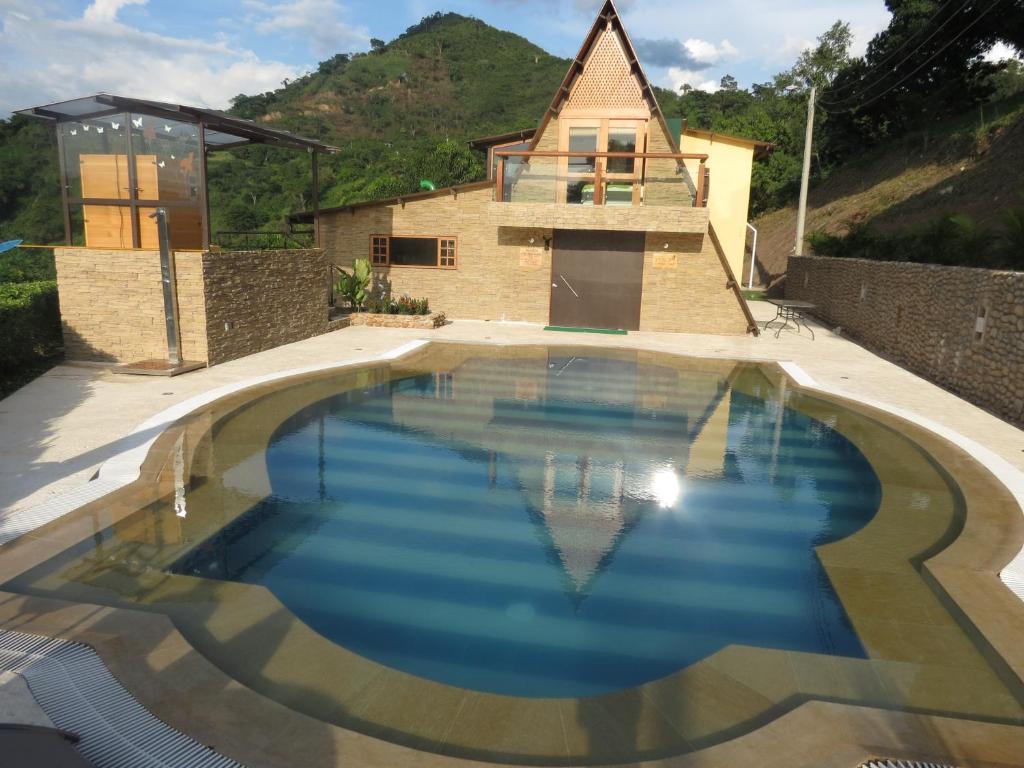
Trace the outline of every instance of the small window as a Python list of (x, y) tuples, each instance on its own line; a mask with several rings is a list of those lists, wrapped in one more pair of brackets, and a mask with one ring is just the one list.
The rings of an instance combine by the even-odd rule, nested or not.
[(388, 242), (389, 238), (385, 236), (371, 236), (371, 263), (374, 265), (388, 265)]
[(457, 267), (457, 238), (429, 236), (404, 236), (372, 235), (370, 244), (372, 264), (382, 266), (394, 266), (427, 267), (453, 269)]

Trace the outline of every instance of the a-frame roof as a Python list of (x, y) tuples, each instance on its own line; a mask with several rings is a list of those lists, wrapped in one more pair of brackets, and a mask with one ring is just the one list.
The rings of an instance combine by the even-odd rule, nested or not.
[(591, 50), (599, 40), (602, 33), (609, 27), (616, 32), (627, 58), (631, 72), (636, 79), (653, 117), (657, 119), (673, 152), (679, 153), (678, 141), (669, 128), (653, 90), (626, 32), (613, 0), (605, 0), (579, 51), (574, 58), (565, 77), (560, 85), (533, 138), (530, 149), (535, 149), (552, 117), (557, 117), (564, 103), (570, 96), (573, 86), (582, 73)]

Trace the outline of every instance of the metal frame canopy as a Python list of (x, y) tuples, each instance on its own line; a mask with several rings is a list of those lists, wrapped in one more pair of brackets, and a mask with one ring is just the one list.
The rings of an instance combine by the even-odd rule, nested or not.
[[(337, 153), (339, 148), (314, 140), (302, 137), (285, 130), (268, 127), (218, 111), (192, 106), (99, 93), (95, 95), (19, 110), (17, 114), (46, 119), (57, 124), (120, 115), (143, 115), (197, 125), (201, 160), (199, 164), (198, 205), (202, 223), (202, 248), (210, 248), (210, 220), (208, 203), (206, 157), (209, 152), (257, 144), (308, 152), (311, 160), (314, 218), (318, 219), (319, 208), (318, 169), (318, 155), (322, 153)], [(137, 195), (132, 142), (127, 140), (129, 186), (134, 191), (130, 199), (90, 199), (69, 196), (69, 184), (62, 130), (57, 130), (65, 224), (65, 238), (68, 245), (72, 244), (71, 205), (115, 205), (129, 207), (132, 213), (133, 228), (132, 241), (134, 249), (142, 246), (137, 218), (139, 209), (158, 205), (169, 209), (187, 204), (175, 201), (142, 199)], [(315, 235), (319, 241), (319, 229), (317, 225)]]
[(61, 122), (69, 120), (81, 120), (124, 112), (149, 115), (200, 124), (204, 130), (206, 147), (211, 151), (256, 143), (324, 153), (338, 153), (338, 148), (279, 129), (269, 128), (248, 120), (231, 116), (221, 111), (157, 101), (125, 97), (101, 93), (94, 95), (15, 111), (16, 113)]

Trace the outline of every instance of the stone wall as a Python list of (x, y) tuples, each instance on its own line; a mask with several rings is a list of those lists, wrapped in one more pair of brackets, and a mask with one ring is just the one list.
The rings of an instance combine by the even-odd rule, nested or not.
[[(790, 257), (786, 285), (786, 297), (816, 303), (815, 315), (831, 326), (840, 326), (843, 332), (878, 353), (1014, 423), (1024, 426), (1024, 273), (905, 263), (817, 257)], [(977, 332), (979, 314), (985, 314), (984, 330)]]
[[(545, 238), (552, 238), (552, 229), (541, 222), (533, 226), (497, 226), (489, 217), (493, 189), (489, 186), (448, 195), (321, 213), (321, 242), (329, 260), (347, 269), (355, 258), (369, 258), (370, 236), (375, 234), (456, 236), (459, 261), (456, 269), (393, 266), (376, 270), (376, 280), (390, 285), (392, 294), (428, 298), (432, 309), (445, 312), (449, 318), (525, 321), (546, 324), (549, 320), (552, 251), (544, 246)], [(748, 325), (734, 294), (726, 286), (726, 275), (704, 230), (688, 234), (647, 233), (640, 330), (744, 334)], [(700, 209), (687, 209), (700, 215), (706, 223), (706, 212)]]
[[(315, 249), (302, 250), (208, 253), (193, 251), (175, 253), (179, 322), (183, 359), (216, 364), (322, 333), (327, 330), (327, 266), (323, 252)], [(55, 249), (65, 350), (68, 359), (125, 363), (167, 358), (167, 348), (159, 253), (155, 250), (107, 250), (69, 247)]]
[(214, 365), (326, 332), (328, 323), (327, 262), (323, 251), (316, 249), (204, 253), (202, 269), (206, 301), (205, 305), (208, 363)]
[(650, 233), (646, 234), (640, 330), (737, 335), (747, 333), (747, 322), (734, 293), (727, 286), (727, 278), (709, 235)]
[[(68, 359), (122, 363), (167, 358), (167, 346), (159, 252), (155, 250), (92, 249), (67, 247), (55, 249), (55, 256), (65, 350)], [(203, 265), (201, 252), (189, 251), (175, 254), (179, 302), (180, 331), (183, 357), (191, 362), (207, 360), (205, 307), (203, 301)]]

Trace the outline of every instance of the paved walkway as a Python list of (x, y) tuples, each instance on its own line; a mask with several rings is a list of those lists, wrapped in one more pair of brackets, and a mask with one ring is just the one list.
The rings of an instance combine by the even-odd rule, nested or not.
[[(839, 388), (926, 416), (978, 442), (1024, 471), (1024, 432), (815, 324), (816, 339), (786, 329), (777, 340), (772, 332), (759, 338), (635, 332), (625, 336), (547, 332), (535, 325), (473, 321), (457, 321), (437, 331), (356, 327), (342, 330), (171, 379), (118, 375), (103, 369), (61, 364), (0, 402), (0, 515), (39, 504), (90, 479), (106, 459), (132, 444), (131, 430), (155, 413), (206, 390), (259, 375), (329, 361), (339, 362), (382, 352), (419, 337), (455, 341), (611, 345), (744, 360), (790, 360), (800, 365), (822, 385)], [(774, 307), (756, 301), (751, 306), (759, 322), (771, 317)]]

